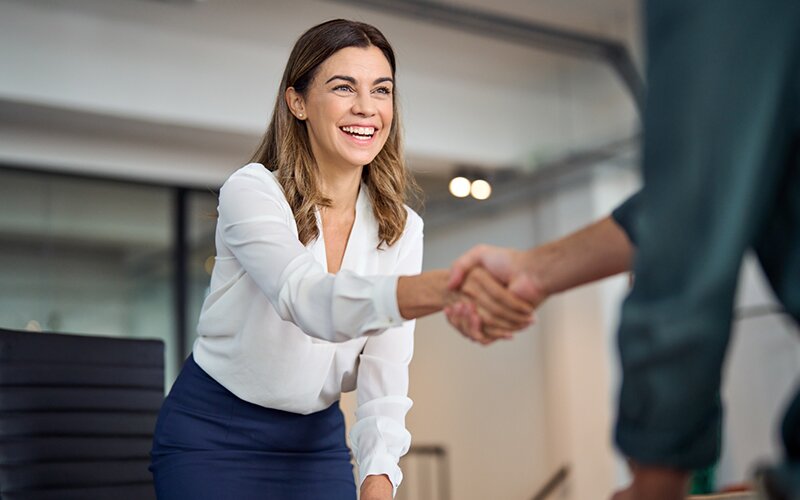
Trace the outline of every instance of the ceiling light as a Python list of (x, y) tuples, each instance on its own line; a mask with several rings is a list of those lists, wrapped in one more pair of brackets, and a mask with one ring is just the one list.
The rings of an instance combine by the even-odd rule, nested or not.
[(470, 192), (473, 198), (480, 200), (484, 200), (490, 197), (492, 190), (492, 188), (488, 181), (481, 179), (477, 179), (471, 183), (471, 187)]
[(452, 179), (449, 184), (449, 189), (451, 194), (456, 197), (461, 198), (468, 196), (470, 193), (471, 188), (471, 184), (469, 180), (465, 177), (461, 176), (457, 176)]

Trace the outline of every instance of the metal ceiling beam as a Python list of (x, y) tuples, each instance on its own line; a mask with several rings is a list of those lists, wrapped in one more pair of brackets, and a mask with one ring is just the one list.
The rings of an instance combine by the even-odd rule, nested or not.
[(644, 95), (644, 82), (635, 65), (626, 46), (619, 40), (591, 35), (580, 32), (500, 15), (491, 12), (424, 0), (330, 0), (336, 2), (363, 7), (412, 18), (457, 29), (567, 55), (597, 60), (607, 63), (618, 76), (641, 114)]

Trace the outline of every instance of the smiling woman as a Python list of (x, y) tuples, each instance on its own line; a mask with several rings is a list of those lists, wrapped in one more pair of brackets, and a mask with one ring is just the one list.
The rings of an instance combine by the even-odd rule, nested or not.
[(403, 161), (395, 94), (395, 59), (390, 44), (375, 27), (354, 21), (334, 20), (311, 28), (296, 43), (284, 73), (271, 121), (253, 162), (235, 172), (221, 188), (216, 233), (216, 257), (208, 296), (203, 304), (195, 345), (161, 410), (155, 432), (151, 465), (159, 499), (273, 498), (355, 500), (356, 492), (342, 414), (337, 404), (341, 393), (358, 389), (358, 406), (351, 441), (358, 468), (362, 500), (389, 500), (403, 478), (397, 462), (411, 444), (404, 418), (411, 404), (408, 394), (408, 366), (413, 352), (413, 320), (460, 300), (481, 312), (487, 334), (502, 336), (529, 324), (532, 309), (479, 269), (471, 274), (459, 293), (447, 291), (447, 270), (421, 273), (423, 220), (405, 205), (406, 190), (414, 186)]
[[(396, 63), (393, 49), (381, 32), (371, 25), (340, 20), (334, 20), (311, 29), (299, 39), (290, 57), (281, 82), (272, 119), (265, 136), (252, 161), (263, 164), (275, 173), (295, 214), (301, 241), (306, 245), (318, 235), (315, 211), (332, 203), (331, 199), (323, 194), (324, 188), (319, 181), (325, 182), (338, 169), (362, 174), (379, 223), (380, 240), (390, 245), (396, 242), (405, 227), (406, 211), (404, 205), (407, 187), (417, 188), (404, 165), (400, 122), (394, 86)], [(345, 142), (342, 138), (351, 138), (358, 127), (365, 137), (372, 128), (372, 140)]]

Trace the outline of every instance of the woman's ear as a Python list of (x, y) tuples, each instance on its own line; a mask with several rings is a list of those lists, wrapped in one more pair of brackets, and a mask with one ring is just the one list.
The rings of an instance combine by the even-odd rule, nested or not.
[(287, 105), (291, 113), (297, 118), (304, 121), (306, 118), (304, 101), (303, 96), (296, 91), (293, 87), (288, 87), (285, 93), (285, 97)]

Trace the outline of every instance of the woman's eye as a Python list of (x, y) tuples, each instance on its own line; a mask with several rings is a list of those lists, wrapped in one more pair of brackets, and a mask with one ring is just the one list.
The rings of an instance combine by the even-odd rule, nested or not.
[(338, 91), (351, 92), (353, 91), (352, 87), (348, 85), (341, 85), (334, 87), (333, 91)]
[(376, 89), (375, 88), (375, 92), (380, 94), (384, 94), (388, 95), (391, 94), (391, 89), (387, 87), (380, 87)]

